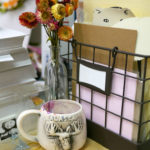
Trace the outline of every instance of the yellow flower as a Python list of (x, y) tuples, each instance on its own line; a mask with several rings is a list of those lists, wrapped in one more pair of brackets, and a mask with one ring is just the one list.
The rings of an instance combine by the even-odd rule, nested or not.
[(66, 15), (66, 10), (64, 5), (62, 4), (58, 4), (58, 3), (54, 5), (51, 7), (51, 12), (54, 17), (56, 20), (60, 20), (63, 19)]
[(73, 35), (71, 27), (67, 26), (63, 26), (59, 28), (58, 31), (58, 36), (60, 40), (67, 41), (72, 38), (72, 34)]
[(51, 6), (57, 3), (59, 1), (57, 0), (49, 0), (49, 2), (50, 6)]

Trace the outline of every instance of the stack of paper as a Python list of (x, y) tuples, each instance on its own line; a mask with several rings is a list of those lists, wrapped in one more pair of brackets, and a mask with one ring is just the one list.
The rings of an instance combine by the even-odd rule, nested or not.
[(0, 28), (0, 50), (4, 50), (11, 49), (19, 47), (22, 47), (23, 42), (25, 35), (24, 33), (10, 29)]
[(15, 86), (21, 85), (27, 83), (33, 83), (35, 80), (36, 74), (31, 61), (28, 55), (28, 53), (26, 49), (22, 47), (23, 41), (25, 36), (27, 36), (24, 33), (17, 31), (9, 29), (6, 29), (0, 28), (0, 95), (2, 95), (3, 88), (4, 89), (6, 89), (6, 94), (7, 92), (7, 88), (12, 88)]

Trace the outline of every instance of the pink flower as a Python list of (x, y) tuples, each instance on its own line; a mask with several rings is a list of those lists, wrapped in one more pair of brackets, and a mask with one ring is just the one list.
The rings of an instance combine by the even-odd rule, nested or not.
[(38, 11), (37, 9), (36, 16), (37, 20), (42, 24), (48, 24), (52, 19), (51, 13), (50, 10), (42, 11)]
[(64, 3), (70, 3), (70, 0), (64, 0)]
[(53, 20), (47, 25), (49, 25), (51, 32), (53, 30), (57, 30), (59, 27), (58, 22)]

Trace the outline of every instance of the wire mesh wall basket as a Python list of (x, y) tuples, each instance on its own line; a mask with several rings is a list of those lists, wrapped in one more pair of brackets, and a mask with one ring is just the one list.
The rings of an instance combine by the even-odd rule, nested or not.
[(150, 56), (146, 56), (138, 54), (128, 52), (121, 50), (117, 46), (115, 47), (109, 48), (91, 45), (73, 40), (68, 42), (68, 50), (67, 54), (61, 55), (67, 63), (69, 88), (68, 97), (81, 103), (84, 109), (87, 119), (87, 127), (88, 137), (96, 141), (111, 150), (150, 150), (150, 68)]

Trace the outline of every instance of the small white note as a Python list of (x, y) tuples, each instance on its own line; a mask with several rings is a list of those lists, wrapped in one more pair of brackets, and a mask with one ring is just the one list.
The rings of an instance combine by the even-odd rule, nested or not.
[(0, 62), (5, 62), (14, 61), (14, 59), (9, 53), (8, 55), (4, 55), (0, 56)]
[(102, 71), (99, 71), (88, 67), (81, 64), (80, 63), (80, 67), (79, 82), (81, 82), (86, 83), (96, 87), (104, 91), (105, 91), (106, 79), (106, 72)]

